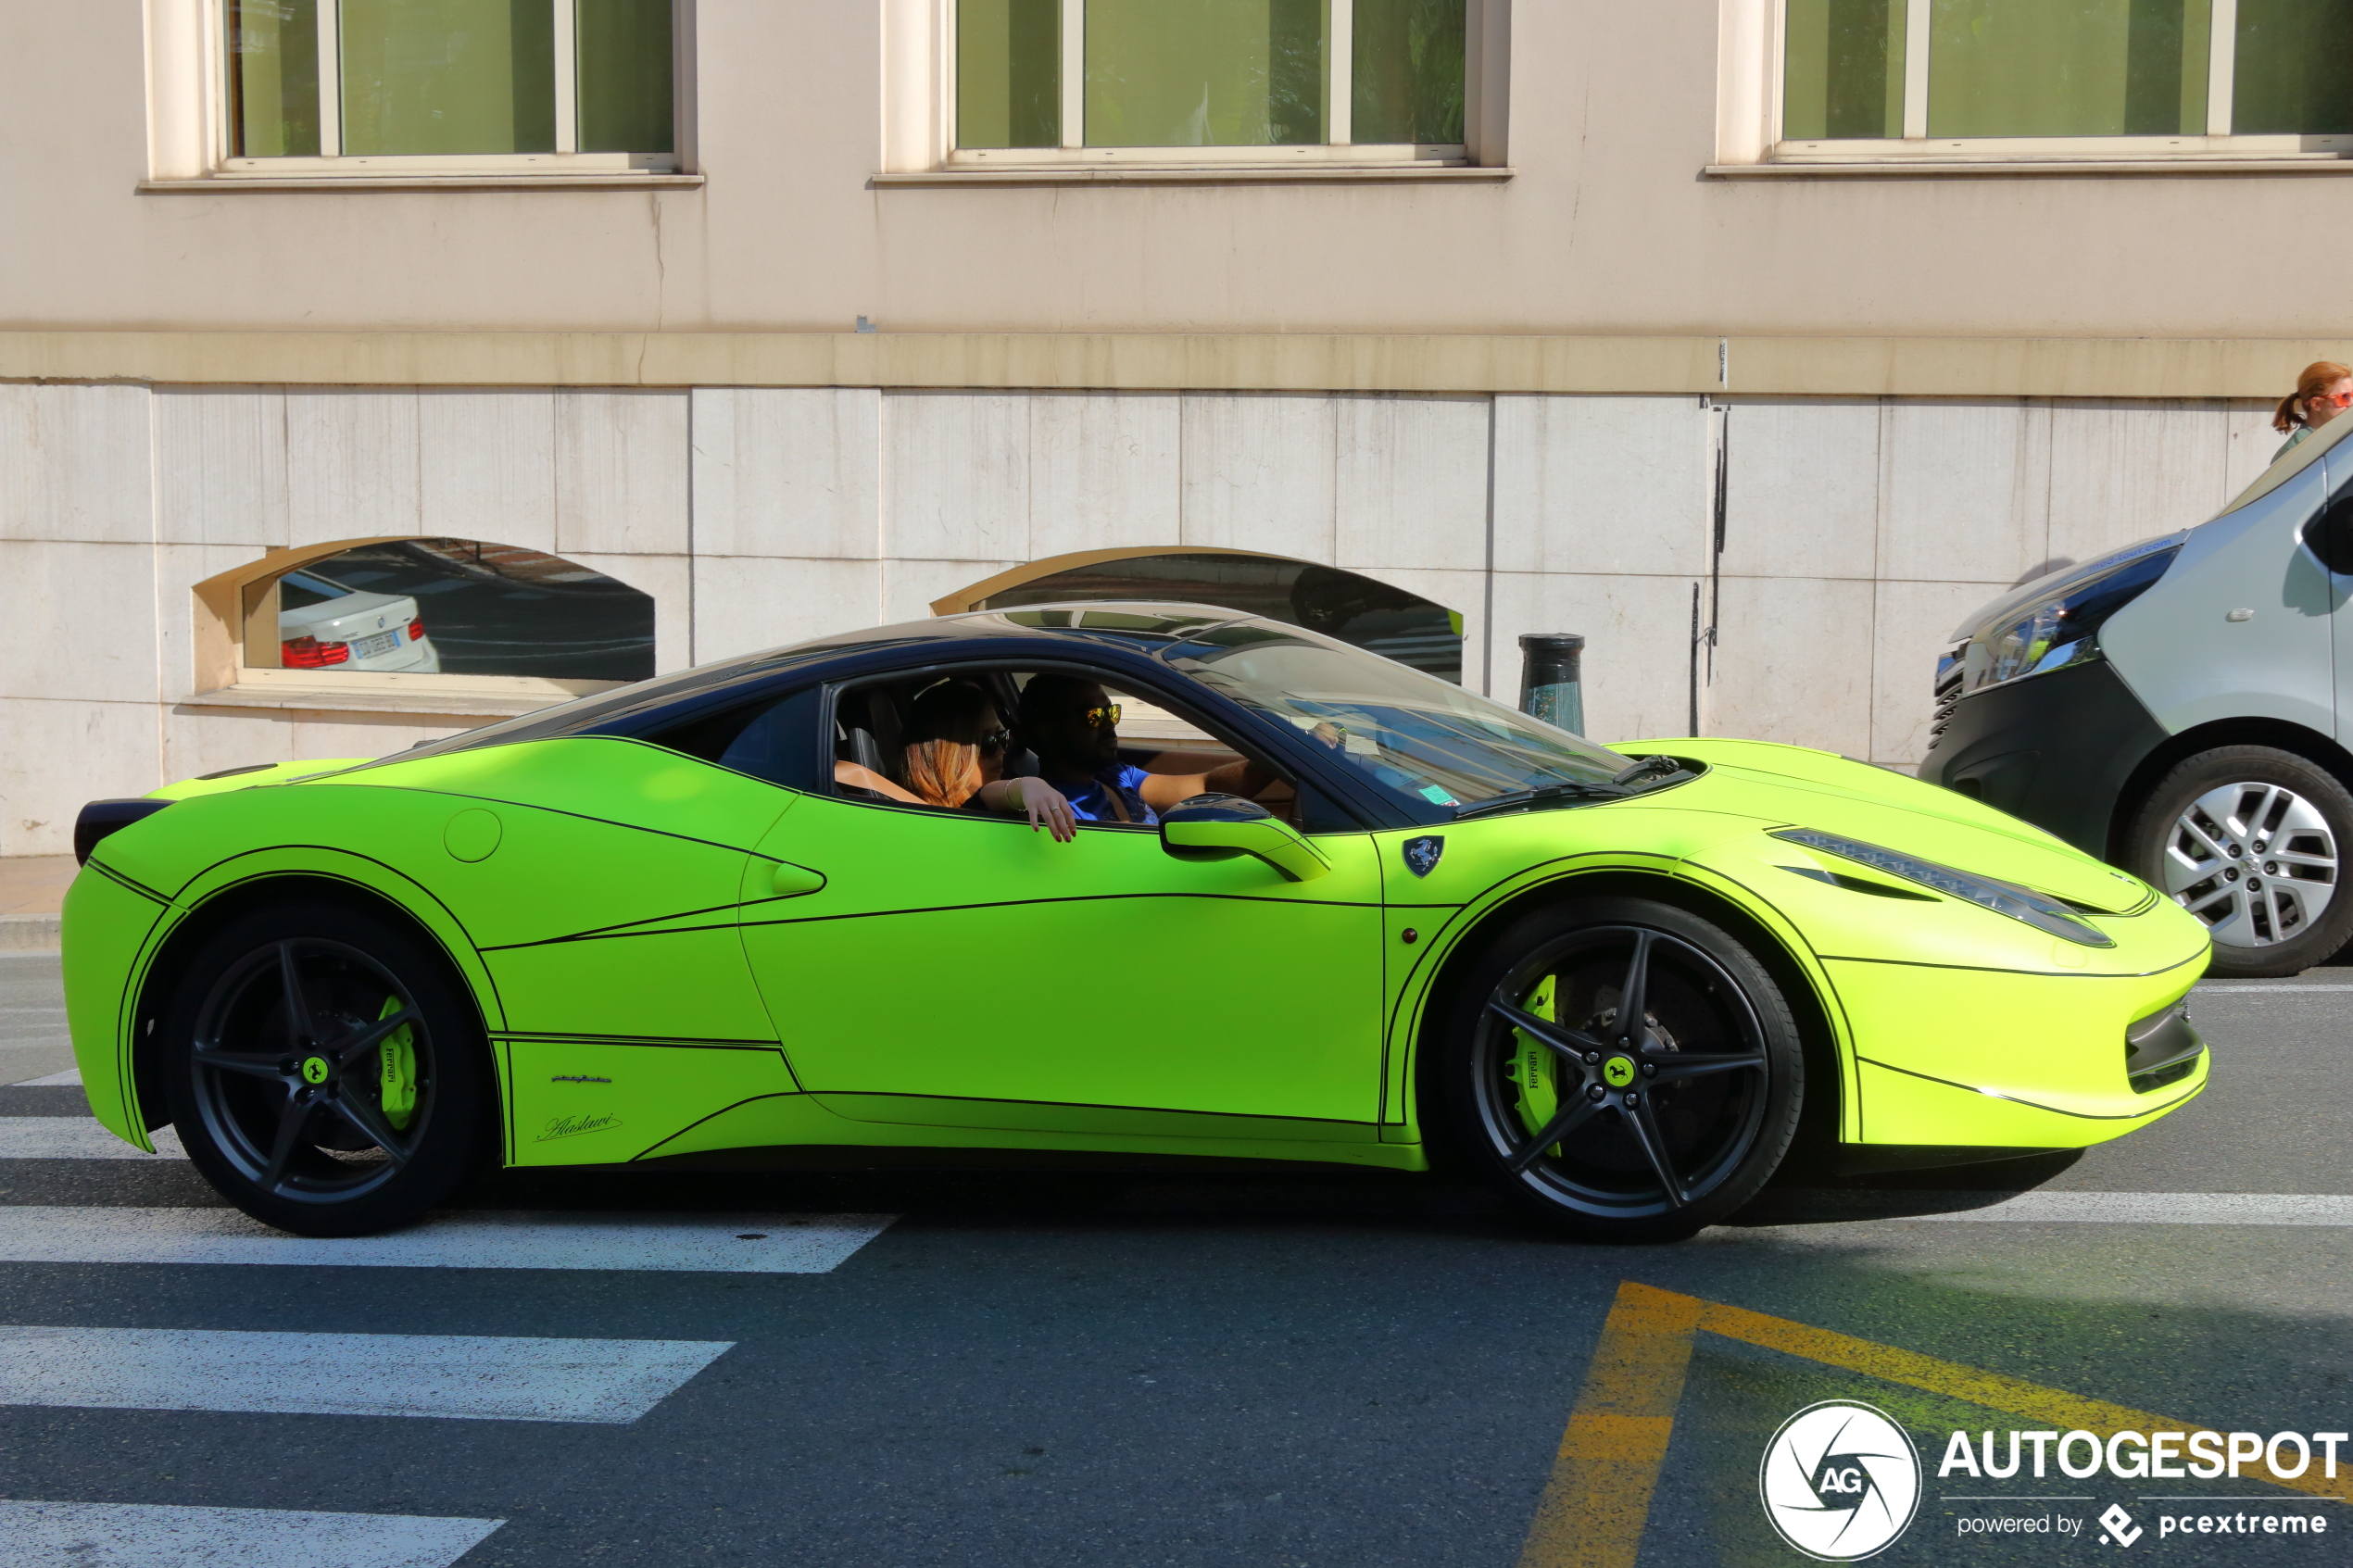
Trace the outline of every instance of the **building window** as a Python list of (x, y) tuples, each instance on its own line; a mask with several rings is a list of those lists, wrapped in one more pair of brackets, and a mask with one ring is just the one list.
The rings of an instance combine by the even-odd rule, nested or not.
[(952, 161), (972, 164), (1104, 162), (1464, 161), (1468, 0), (955, 0), (953, 61)]
[(1792, 158), (1905, 156), (2275, 156), (2353, 152), (2353, 76), (2342, 65), (2353, 53), (2353, 0), (1781, 0), (1779, 157)]
[(247, 585), (243, 663), (246, 669), (278, 669), (368, 679), (414, 675), (521, 677), (543, 681), (626, 683), (654, 674), (654, 603), (648, 595), (592, 570), (542, 552), (475, 541), (441, 538), (380, 542), (332, 554)]
[(539, 169), (548, 171), (667, 170), (675, 168), (673, 0), (223, 0), (224, 169), (256, 173), (399, 173)]
[(1296, 559), (1229, 550), (1106, 550), (1036, 561), (987, 580), (933, 604), (935, 614), (953, 614), (1077, 601), (1211, 605), (1316, 631), (1457, 684), (1461, 682), (1464, 625), (1461, 614), (1397, 587), (1332, 567)]

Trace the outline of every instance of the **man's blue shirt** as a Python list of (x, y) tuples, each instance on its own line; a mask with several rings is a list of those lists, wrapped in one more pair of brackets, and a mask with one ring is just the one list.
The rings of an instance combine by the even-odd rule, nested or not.
[(1149, 774), (1139, 767), (1122, 765), (1107, 769), (1094, 776), (1084, 790), (1073, 790), (1063, 781), (1048, 780), (1063, 791), (1077, 820), (1117, 822), (1123, 820), (1112, 803), (1115, 799), (1126, 808), (1127, 822), (1157, 826), (1158, 817), (1141, 798), (1140, 786)]

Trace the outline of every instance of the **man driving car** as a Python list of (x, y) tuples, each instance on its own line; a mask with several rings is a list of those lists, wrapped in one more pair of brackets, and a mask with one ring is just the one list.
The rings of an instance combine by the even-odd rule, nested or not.
[(1272, 771), (1254, 762), (1240, 760), (1199, 773), (1152, 773), (1119, 759), (1116, 727), (1121, 711), (1101, 684), (1073, 676), (1042, 671), (1031, 678), (1021, 693), (1017, 721), (1022, 740), (1038, 757), (1039, 774), (1066, 797), (1072, 817), (1079, 821), (1157, 824), (1159, 811), (1197, 795), (1214, 791), (1252, 797), (1275, 781)]

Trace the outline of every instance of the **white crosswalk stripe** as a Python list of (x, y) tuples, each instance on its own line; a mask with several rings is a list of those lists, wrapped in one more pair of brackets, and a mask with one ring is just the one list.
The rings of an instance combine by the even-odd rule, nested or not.
[(1793, 1188), (1765, 1198), (1744, 1215), (1739, 1227), (1705, 1233), (1715, 1240), (1737, 1238), (1743, 1227), (1795, 1223), (1809, 1226), (1841, 1223), (2074, 1223), (2160, 1225), (2353, 1227), (2353, 1196), (2324, 1194), (2156, 1193), (2122, 1191), (2031, 1191), (2007, 1195), (1932, 1192), (1863, 1194), (1848, 1191), (1808, 1191)]
[(827, 1273), (886, 1229), (895, 1215), (607, 1213), (507, 1211), (443, 1213), (409, 1229), (368, 1237), (321, 1238), (290, 1236), (227, 1208), (106, 1208), (0, 1205), (0, 1261), (61, 1263), (240, 1264), (476, 1269), (630, 1270), (752, 1273)]
[(9, 1564), (72, 1564), (79, 1568), (447, 1568), (505, 1523), (496, 1520), (246, 1509), (0, 1500), (0, 1551)]
[[(732, 1341), (289, 1331), (276, 1312), (258, 1330), (0, 1325), (0, 1407), (276, 1417), (457, 1420), (623, 1425), (643, 1418), (729, 1351)], [(313, 1239), (278, 1232), (228, 1207), (119, 1207), (0, 1204), (0, 1263), (300, 1267), (820, 1274), (834, 1270), (889, 1227), (896, 1216), (869, 1214), (448, 1211), (389, 1235)], [(0, 1568), (21, 1562), (122, 1568), (448, 1568), (501, 1527), (501, 1519), (51, 1499), (0, 1500)], [(168, 1162), (184, 1173), (186, 1154), (171, 1128), (157, 1130), (154, 1155), (133, 1149), (88, 1116), (0, 1115), (0, 1161), (32, 1182), (44, 1162), (107, 1161), (62, 1178), (75, 1196), (133, 1161)], [(8, 1086), (33, 1089), (10, 1109), (47, 1109), (40, 1094), (70, 1095), (82, 1075), (71, 1068)], [(97, 1484), (118, 1497), (120, 1476), (102, 1469)], [(286, 1497), (288, 1503), (341, 1501), (331, 1494)], [(144, 1189), (121, 1185), (111, 1196), (119, 1201)]]
[(145, 1153), (120, 1138), (93, 1118), (49, 1116), (45, 1117), (0, 1117), (0, 1159), (91, 1159), (152, 1161), (160, 1159), (186, 1159), (175, 1129), (170, 1127), (158, 1128), (151, 1135), (157, 1152)]
[(405, 1335), (314, 1334), (0, 1326), (0, 1405), (422, 1417), (624, 1424), (638, 1419), (730, 1348), (732, 1342)]
[(1941, 1222), (2072, 1223), (2158, 1224), (2295, 1226), (2353, 1226), (2353, 1196), (2325, 1195), (2036, 1191), (2019, 1194), (1989, 1207), (1916, 1217)]

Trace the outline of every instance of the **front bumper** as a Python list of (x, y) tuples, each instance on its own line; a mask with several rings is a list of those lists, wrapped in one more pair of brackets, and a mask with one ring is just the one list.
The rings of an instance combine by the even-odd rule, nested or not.
[(2089, 854), (2106, 859), (2118, 800), (2134, 770), (2168, 734), (2105, 659), (1971, 693), (1953, 705), (1919, 771), (1921, 780), (1958, 791), (2031, 822)]
[(1845, 1046), (1842, 1140), (1845, 1145), (2022, 1150), (2076, 1148), (2111, 1140), (2161, 1117), (2203, 1089), (2208, 1059), (2182, 1031), (2165, 1028), (2164, 1013), (2179, 1005), (2203, 973), (2210, 948), (2204, 926), (2178, 906), (2148, 890), (2130, 913), (2084, 913), (2113, 946), (2088, 947), (1956, 898), (1921, 897), (1871, 875), (1823, 880), (1805, 873), (1829, 862), (1790, 842), (1763, 834), (1714, 846), (1686, 863), (1738, 884), (1749, 900), (1768, 906), (1806, 946), (1825, 1006)]
[(1854, 1032), (1861, 1144), (1942, 1145), (2052, 1149), (2090, 1147), (2145, 1126), (2203, 1091), (2209, 1061), (2203, 1049), (2156, 1073), (2139, 1071), (2129, 1035), (2137, 1023), (2177, 1005), (2204, 971), (2203, 943), (2191, 957), (2171, 968), (2149, 974), (2021, 973), (1824, 960)]

